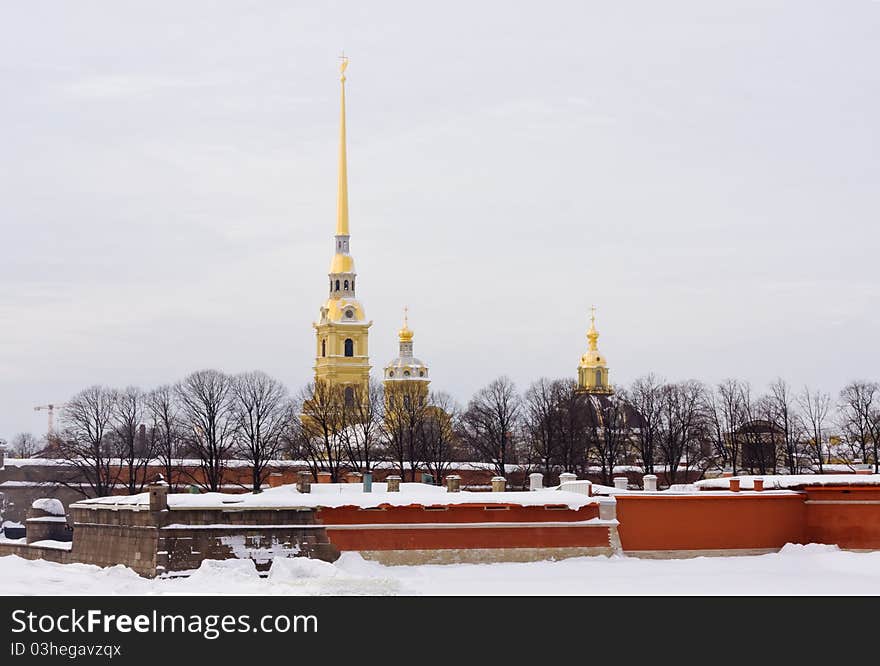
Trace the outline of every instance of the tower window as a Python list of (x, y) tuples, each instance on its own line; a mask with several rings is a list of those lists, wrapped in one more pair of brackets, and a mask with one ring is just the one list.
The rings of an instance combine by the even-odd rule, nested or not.
[(344, 357), (352, 357), (354, 354), (354, 343), (352, 339), (348, 338), (344, 340)]
[(340, 281), (337, 279), (335, 282), (335, 289), (338, 291), (340, 288)]
[(349, 386), (344, 389), (344, 400), (346, 406), (352, 406), (354, 403), (354, 389)]
[(597, 370), (596, 373), (596, 385), (601, 386), (603, 383), (602, 378), (602, 374), (601, 370)]
[(389, 371), (389, 377), (393, 377), (394, 375), (394, 371)]
[(409, 375), (410, 377), (410, 372), (408, 371), (404, 371), (404, 376), (408, 377)]
[(322, 357), (326, 357), (326, 338), (322, 340), (321, 347), (321, 353)]
[(348, 280), (345, 280), (344, 283), (344, 289), (347, 290), (348, 290), (349, 286)]

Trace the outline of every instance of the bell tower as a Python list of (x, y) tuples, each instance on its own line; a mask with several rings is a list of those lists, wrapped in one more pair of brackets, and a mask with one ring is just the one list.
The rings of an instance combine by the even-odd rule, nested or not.
[(346, 398), (357, 386), (366, 389), (369, 381), (368, 331), (373, 321), (367, 321), (363, 306), (356, 297), (356, 274), (354, 260), (350, 253), (346, 136), (345, 75), (349, 60), (343, 55), (340, 64), (341, 104), (336, 231), (334, 239), (334, 252), (329, 271), (329, 297), (321, 307), (319, 321), (313, 324), (316, 334), (316, 360), (314, 368), (316, 380), (345, 388)]

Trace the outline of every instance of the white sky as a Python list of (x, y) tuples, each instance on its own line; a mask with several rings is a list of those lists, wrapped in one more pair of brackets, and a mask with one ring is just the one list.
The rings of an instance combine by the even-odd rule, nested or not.
[(522, 388), (539, 376), (574, 376), (592, 302), (599, 306), (600, 345), (619, 384), (652, 370), (671, 379), (741, 377), (762, 387), (776, 376), (837, 391), (849, 378), (878, 378), (878, 183), (880, 179), (880, 2), (869, 1), (433, 3), (320, 3), (321, 10), (280, 2), (105, 2), (5, 4), (0, 34), (0, 435), (46, 430), (33, 405), (62, 400), (90, 383), (151, 387), (204, 367), (266, 370), (296, 390), (310, 378), (314, 351), (312, 323), (325, 296), (335, 217), (339, 50), (349, 53), (348, 116), (352, 248), (359, 272), (358, 289), (370, 319), (373, 374), (394, 355), (403, 304), (410, 305), (416, 355), (430, 364), (434, 387), (463, 400), (500, 373), (510, 374)]

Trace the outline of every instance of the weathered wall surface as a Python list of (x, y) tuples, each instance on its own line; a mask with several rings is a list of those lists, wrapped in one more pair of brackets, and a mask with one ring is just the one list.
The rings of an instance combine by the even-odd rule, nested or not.
[(88, 508), (75, 506), (70, 509), (74, 527), (73, 561), (109, 566), (121, 563), (146, 576), (188, 572), (198, 568), (205, 559), (253, 559), (259, 569), (267, 570), (273, 557), (303, 556), (331, 561), (337, 559), (340, 552), (331, 544), (324, 528), (316, 524), (314, 510), (236, 510), (210, 509), (167, 510), (155, 512), (125, 508), (113, 509), (94, 505)]
[(854, 549), (880, 549), (880, 488), (851, 486), (843, 487), (828, 486), (806, 488), (805, 538), (809, 542), (836, 544), (843, 548)]
[(739, 494), (703, 492), (683, 495), (635, 493), (616, 495), (620, 538), (624, 552), (653, 551), (701, 551), (776, 550), (788, 543), (803, 543), (806, 533), (806, 513), (805, 496), (800, 493), (745, 493)]

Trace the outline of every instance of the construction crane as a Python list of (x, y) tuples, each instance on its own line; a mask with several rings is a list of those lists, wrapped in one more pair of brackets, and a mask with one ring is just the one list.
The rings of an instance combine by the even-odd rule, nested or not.
[(48, 404), (34, 407), (34, 411), (47, 411), (48, 415), (48, 421), (47, 440), (50, 440), (54, 434), (54, 414), (56, 409), (60, 409), (66, 407), (66, 404), (54, 404), (50, 403)]

